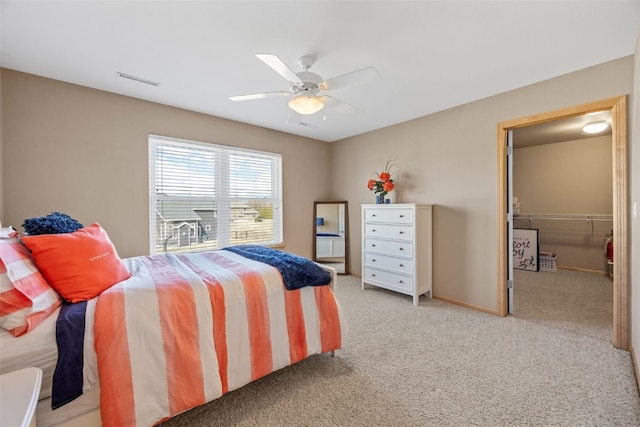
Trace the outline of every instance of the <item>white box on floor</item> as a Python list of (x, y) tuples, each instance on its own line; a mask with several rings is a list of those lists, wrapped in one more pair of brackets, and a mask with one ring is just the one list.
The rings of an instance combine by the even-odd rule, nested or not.
[(556, 263), (557, 255), (553, 253), (549, 252), (539, 252), (539, 265), (541, 271), (557, 271)]

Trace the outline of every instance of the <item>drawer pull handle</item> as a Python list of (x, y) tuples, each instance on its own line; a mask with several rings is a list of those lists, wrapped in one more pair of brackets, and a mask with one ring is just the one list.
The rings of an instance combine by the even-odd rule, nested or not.
[[(399, 264), (399, 267), (404, 267), (404, 265), (403, 264)], [(375, 260), (374, 259), (374, 261), (375, 261)]]
[(399, 214), (400, 218), (404, 218), (404, 215), (401, 214), (400, 216)]
[(371, 247), (376, 247), (376, 245), (374, 244), (372, 244)]
[(372, 262), (376, 262), (376, 259), (375, 258), (370, 261)]
[(405, 233), (402, 231), (400, 231), (399, 234), (401, 234), (401, 235)]
[(376, 214), (372, 214), (372, 217), (376, 217)]
[(399, 282), (400, 284), (404, 284), (403, 280), (400, 280)]
[(374, 273), (373, 272), (372, 277), (376, 277), (376, 274)]
[(376, 229), (372, 229), (372, 232), (376, 232)]
[(401, 247), (398, 249), (401, 251), (405, 250)]

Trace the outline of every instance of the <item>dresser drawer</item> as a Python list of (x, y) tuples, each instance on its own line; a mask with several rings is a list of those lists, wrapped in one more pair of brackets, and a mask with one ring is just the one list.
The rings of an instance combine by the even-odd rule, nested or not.
[(413, 290), (413, 277), (408, 276), (367, 267), (366, 266), (364, 274), (364, 281), (376, 285), (391, 288), (395, 290), (404, 291), (410, 294)]
[(402, 240), (413, 240), (413, 227), (410, 225), (401, 225), (379, 224), (365, 224), (365, 237), (373, 237), (388, 238)]
[(411, 242), (402, 242), (382, 240), (371, 238), (365, 238), (364, 251), (369, 252), (375, 252), (395, 256), (410, 258), (414, 258), (413, 243)]
[(368, 267), (381, 268), (396, 271), (398, 272), (413, 275), (413, 259), (396, 258), (381, 254), (370, 253), (366, 252), (365, 255), (365, 265)]
[(381, 222), (386, 223), (388, 222), (400, 224), (413, 224), (413, 210), (408, 208), (388, 208), (373, 208), (365, 209), (364, 222)]

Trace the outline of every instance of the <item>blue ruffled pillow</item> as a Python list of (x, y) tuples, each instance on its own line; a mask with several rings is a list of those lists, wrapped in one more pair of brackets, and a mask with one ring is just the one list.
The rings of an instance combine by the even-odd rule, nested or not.
[(28, 235), (53, 234), (71, 233), (83, 227), (83, 225), (76, 220), (63, 213), (58, 212), (54, 212), (49, 215), (41, 217), (26, 219), (22, 226)]

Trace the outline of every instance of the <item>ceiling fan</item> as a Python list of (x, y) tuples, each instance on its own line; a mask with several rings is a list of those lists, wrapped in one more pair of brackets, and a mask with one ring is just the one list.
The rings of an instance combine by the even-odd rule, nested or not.
[(302, 56), (298, 62), (303, 71), (296, 73), (277, 56), (272, 54), (256, 54), (256, 57), (265, 63), (289, 82), (290, 91), (283, 91), (267, 92), (243, 95), (232, 96), (228, 98), (233, 101), (241, 101), (283, 96), (294, 96), (287, 104), (292, 111), (288, 123), (295, 123), (307, 126), (313, 126), (300, 120), (300, 115), (309, 115), (319, 112), (326, 106), (340, 112), (350, 113), (363, 111), (346, 103), (328, 95), (319, 95), (320, 93), (371, 82), (380, 77), (374, 67), (369, 67), (324, 80), (319, 75), (309, 71), (315, 62), (315, 58), (311, 56)]

